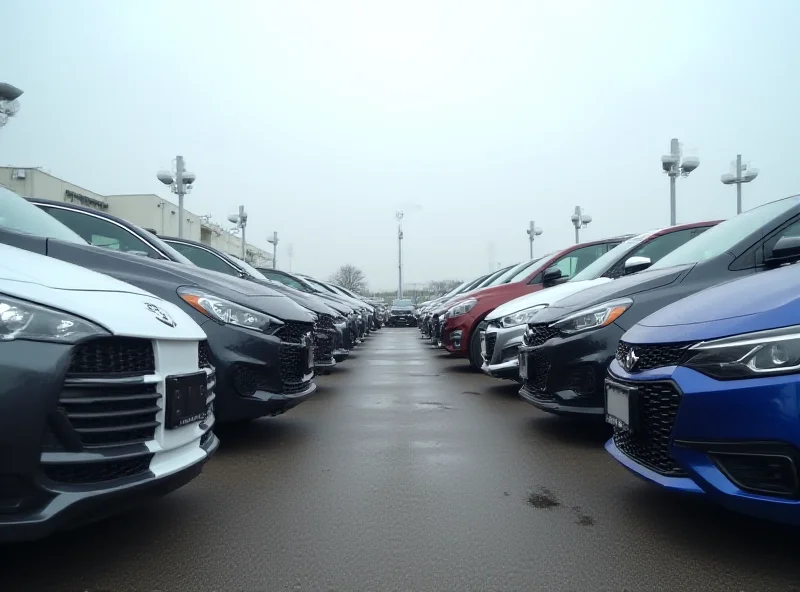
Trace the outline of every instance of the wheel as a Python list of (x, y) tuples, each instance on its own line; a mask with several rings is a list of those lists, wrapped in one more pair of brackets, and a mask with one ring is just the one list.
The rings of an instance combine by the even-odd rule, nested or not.
[(482, 353), (481, 352), (480, 333), (476, 328), (473, 332), (469, 344), (469, 360), (471, 365), (475, 370), (480, 371), (483, 363)]

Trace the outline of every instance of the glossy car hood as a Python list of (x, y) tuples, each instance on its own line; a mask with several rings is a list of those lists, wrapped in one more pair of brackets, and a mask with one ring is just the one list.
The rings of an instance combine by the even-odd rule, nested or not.
[(567, 282), (531, 293), (525, 295), (510, 301), (498, 307), (487, 316), (485, 320), (489, 321), (509, 315), (534, 306), (543, 305), (549, 305), (571, 295), (583, 290), (612, 281), (610, 278), (597, 278), (597, 279), (574, 282)]
[[(73, 314), (98, 324), (116, 335), (149, 339), (174, 340), (203, 340), (206, 336), (200, 326), (178, 307), (139, 288), (115, 279), (69, 263), (6, 245), (0, 244), (0, 293)], [(173, 324), (164, 321), (161, 313), (166, 313)]]
[(345, 316), (354, 312), (354, 308), (350, 304), (345, 302), (331, 294), (329, 295), (321, 292), (312, 294), (321, 299), (329, 306)]
[(553, 321), (573, 312), (614, 299), (628, 297), (643, 292), (663, 287), (676, 281), (687, 273), (695, 264), (652, 270), (647, 270), (588, 288), (559, 300), (538, 313), (533, 322), (538, 323), (544, 323)]
[(643, 337), (660, 341), (690, 341), (703, 340), (799, 324), (800, 302), (800, 266), (791, 266), (771, 271), (758, 273), (711, 287), (669, 305), (644, 318), (627, 333), (637, 342)]
[(264, 312), (283, 320), (303, 322), (314, 322), (314, 315), (287, 297), (265, 286), (216, 272), (171, 261), (156, 260), (141, 256), (123, 253), (89, 245), (82, 245), (47, 239), (47, 255), (67, 261), (141, 287), (154, 283), (173, 284), (176, 290), (182, 286), (195, 286), (209, 291), (221, 297)]

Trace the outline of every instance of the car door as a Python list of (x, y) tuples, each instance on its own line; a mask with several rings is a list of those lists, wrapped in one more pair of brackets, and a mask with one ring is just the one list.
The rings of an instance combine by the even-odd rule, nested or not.
[(36, 204), (41, 209), (82, 237), (89, 244), (117, 251), (141, 255), (157, 259), (166, 259), (166, 257), (125, 227), (116, 223), (90, 213), (69, 209)]

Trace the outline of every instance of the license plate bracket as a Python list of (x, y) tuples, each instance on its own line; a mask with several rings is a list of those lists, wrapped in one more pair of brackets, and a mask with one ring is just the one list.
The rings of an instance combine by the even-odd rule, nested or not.
[(606, 422), (623, 431), (634, 433), (639, 429), (639, 389), (606, 379), (605, 384), (605, 394)]
[(207, 413), (207, 376), (205, 371), (187, 374), (167, 376), (166, 381), (166, 394), (165, 425), (166, 429), (176, 429), (205, 418)]

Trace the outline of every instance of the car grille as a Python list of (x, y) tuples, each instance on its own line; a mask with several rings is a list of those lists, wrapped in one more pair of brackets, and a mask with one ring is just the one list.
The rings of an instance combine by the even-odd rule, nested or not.
[(332, 315), (324, 314), (318, 314), (317, 326), (319, 329), (330, 330), (334, 330), (334, 319)]
[(210, 361), (211, 357), (210, 347), (207, 341), (203, 341), (199, 342), (198, 349), (198, 369), (210, 368), (214, 368)]
[(494, 353), (494, 349), (496, 344), (497, 334), (496, 332), (485, 332), (485, 336), (486, 358), (487, 362), (491, 362)]
[(638, 389), (639, 412), (637, 429), (632, 433), (615, 428), (613, 439), (618, 449), (637, 462), (660, 474), (672, 476), (681, 476), (686, 474), (669, 455), (668, 448), (672, 430), (681, 399), (681, 393), (673, 383), (669, 382), (628, 383)]
[(527, 352), (527, 366), (528, 378), (524, 383), (526, 389), (532, 392), (542, 393), (546, 390), (550, 365), (545, 355), (539, 351)]
[(300, 344), (305, 336), (313, 330), (313, 325), (309, 323), (291, 322), (285, 323), (277, 333), (282, 342)]
[(688, 348), (696, 342), (691, 342), (660, 344), (631, 344), (620, 341), (616, 353), (616, 358), (627, 370), (626, 359), (630, 351), (633, 350), (637, 360), (632, 372), (638, 372), (656, 368), (678, 365), (686, 355)]
[(149, 471), (150, 462), (153, 456), (151, 453), (130, 459), (111, 461), (72, 463), (46, 464), (42, 465), (43, 472), (52, 481), (61, 483), (80, 484), (96, 483), (137, 476)]
[(76, 346), (68, 371), (68, 377), (83, 377), (99, 375), (119, 377), (120, 376), (143, 376), (155, 373), (155, 359), (152, 344), (148, 339), (110, 337), (97, 339)]
[(530, 346), (540, 346), (550, 339), (560, 335), (560, 331), (545, 324), (535, 324), (533, 325), (529, 325), (524, 335), (524, 344)]
[(66, 432), (73, 445), (85, 448), (97, 448), (144, 442), (153, 439), (159, 423), (156, 418), (160, 408), (158, 404), (161, 396), (156, 389), (156, 385), (139, 382), (126, 384), (118, 379), (152, 374), (156, 371), (152, 344), (149, 340), (126, 338), (103, 338), (76, 346), (60, 395), (54, 428), (62, 434)]

